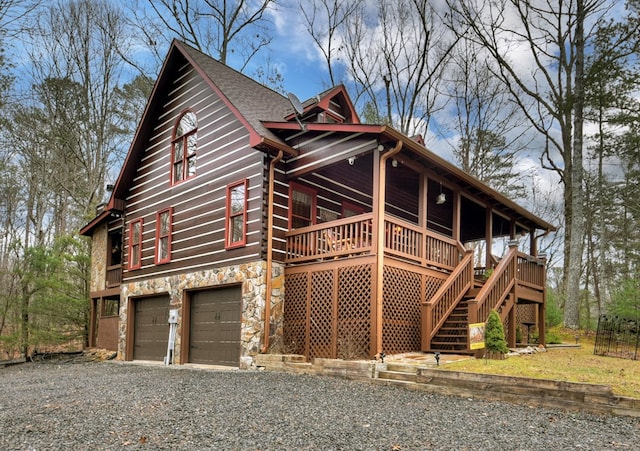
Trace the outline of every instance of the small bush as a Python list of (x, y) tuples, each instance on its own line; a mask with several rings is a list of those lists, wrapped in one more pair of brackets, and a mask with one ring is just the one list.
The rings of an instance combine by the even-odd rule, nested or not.
[(488, 352), (506, 353), (509, 351), (505, 337), (503, 325), (499, 316), (495, 310), (492, 310), (488, 317), (485, 329), (485, 346)]

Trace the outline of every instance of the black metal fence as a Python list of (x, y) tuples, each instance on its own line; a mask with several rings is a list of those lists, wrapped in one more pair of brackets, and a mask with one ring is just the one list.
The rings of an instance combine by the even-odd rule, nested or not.
[(594, 351), (595, 355), (609, 356), (635, 360), (640, 358), (639, 350), (640, 348), (640, 322), (607, 315), (601, 315), (599, 319)]

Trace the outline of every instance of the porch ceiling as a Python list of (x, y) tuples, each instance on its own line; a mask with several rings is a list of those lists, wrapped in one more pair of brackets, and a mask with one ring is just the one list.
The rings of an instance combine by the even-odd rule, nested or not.
[[(390, 148), (399, 141), (403, 141), (403, 148), (395, 158), (400, 164), (392, 171), (388, 171), (389, 182), (395, 181), (398, 195), (410, 193), (418, 188), (416, 173), (425, 173), (433, 179), (441, 179), (444, 187), (458, 191), (482, 205), (519, 224), (520, 230), (540, 230), (555, 231), (556, 227), (540, 218), (443, 158), (429, 150), (421, 143), (388, 126), (355, 124), (306, 124), (307, 132), (301, 132), (297, 124), (285, 123), (268, 123), (266, 127), (277, 129), (279, 135), (295, 148), (299, 142), (301, 156), (290, 160), (288, 172), (295, 176), (308, 172), (322, 173), (327, 170), (335, 171), (338, 178), (350, 186), (371, 187), (372, 162), (371, 153), (376, 142)], [(321, 146), (326, 146), (328, 155), (315, 164), (303, 162), (304, 155)], [(354, 166), (359, 169), (355, 171), (346, 163), (347, 157), (356, 156)], [(475, 230), (469, 229), (468, 236), (480, 236), (480, 226)], [(503, 229), (503, 220), (494, 221), (494, 228)], [(338, 138), (339, 144), (329, 142)], [(363, 143), (373, 143), (370, 148)], [(363, 144), (358, 146), (353, 143)]]

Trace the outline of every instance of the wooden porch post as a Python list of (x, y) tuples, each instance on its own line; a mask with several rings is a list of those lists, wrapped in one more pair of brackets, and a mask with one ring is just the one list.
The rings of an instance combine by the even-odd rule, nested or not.
[(510, 348), (516, 348), (516, 322), (517, 320), (516, 315), (516, 311), (517, 303), (510, 311), (508, 315), (509, 319), (509, 327), (507, 337), (508, 335), (508, 343), (507, 343)]
[(452, 216), (453, 214), (452, 223), (453, 234), (452, 238), (459, 242), (461, 235), (460, 231), (461, 225), (460, 215), (461, 213), (461, 196), (459, 190), (454, 190), (453, 195)]
[(538, 330), (539, 334), (538, 343), (546, 346), (546, 302), (547, 298), (546, 293), (547, 292), (546, 285), (546, 258), (544, 258), (543, 265), (544, 263), (544, 268), (542, 284), (543, 288), (543, 302), (538, 305)]
[(530, 231), (530, 255), (535, 256), (537, 256), (538, 253), (537, 248), (537, 238), (535, 235), (535, 229)]
[(419, 180), (419, 187), (418, 218), (418, 226), (425, 229), (427, 228), (427, 214), (428, 206), (427, 202), (428, 188), (428, 182), (426, 173), (420, 173), (421, 176)]
[(372, 356), (382, 352), (383, 302), (384, 247), (385, 242), (384, 223), (385, 204), (386, 190), (386, 163), (388, 159), (398, 153), (401, 149), (403, 144), (402, 141), (398, 141), (395, 147), (387, 152), (378, 157), (377, 151), (374, 151), (374, 160), (373, 164), (374, 170), (373, 179), (374, 183), (373, 202), (373, 246), (376, 257), (376, 263), (372, 280), (372, 311), (371, 350)]
[(99, 305), (102, 301), (101, 297), (97, 299), (95, 298), (91, 298), (90, 309), (89, 326), (88, 347), (96, 347), (96, 335), (97, 318), (99, 310)]
[(487, 206), (486, 210), (485, 227), (486, 253), (485, 262), (485, 266), (487, 270), (493, 268), (492, 245), (492, 217), (493, 213), (491, 207)]

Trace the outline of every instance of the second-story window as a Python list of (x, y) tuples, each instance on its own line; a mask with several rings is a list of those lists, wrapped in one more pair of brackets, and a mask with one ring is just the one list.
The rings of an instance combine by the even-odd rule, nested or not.
[(142, 241), (143, 225), (143, 221), (144, 220), (141, 219), (130, 222), (129, 245), (129, 269), (136, 269), (141, 267)]
[(226, 247), (231, 248), (246, 245), (247, 201), (247, 179), (239, 182), (234, 183), (227, 186), (226, 231)]
[(289, 224), (292, 229), (308, 226), (312, 225), (316, 223), (316, 190), (293, 182), (290, 184), (289, 197)]
[(181, 117), (176, 126), (174, 137), (172, 144), (172, 183), (177, 183), (196, 175), (197, 137), (197, 119), (195, 114), (191, 111), (186, 111)]
[(172, 223), (172, 208), (167, 209), (157, 213), (156, 222), (156, 263), (158, 264), (170, 262), (171, 257), (171, 245)]

